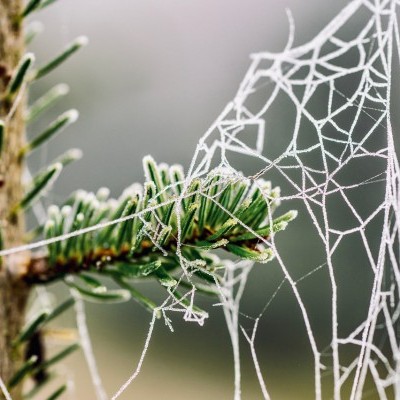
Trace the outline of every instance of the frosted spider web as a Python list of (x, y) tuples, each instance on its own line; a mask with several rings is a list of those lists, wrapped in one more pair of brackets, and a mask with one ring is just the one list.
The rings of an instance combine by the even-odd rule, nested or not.
[[(283, 275), (297, 301), (314, 359), (314, 383), (316, 400), (326, 396), (338, 399), (344, 395), (352, 399), (360, 399), (366, 394), (384, 399), (400, 397), (400, 382), (398, 318), (400, 313), (399, 292), (400, 287), (399, 254), (399, 167), (394, 144), (390, 110), (393, 52), (398, 52), (399, 38), (397, 19), (398, 1), (353, 1), (318, 35), (306, 45), (292, 48), (294, 34), (293, 23), (288, 43), (283, 52), (277, 54), (265, 52), (253, 54), (251, 65), (234, 99), (200, 140), (189, 169), (188, 177), (203, 176), (218, 164), (235, 176), (234, 153), (256, 158), (264, 164), (250, 179), (275, 174), (287, 183), (281, 203), (302, 201), (307, 218), (311, 220), (325, 254), (325, 262), (297, 279), (290, 273), (294, 269), (286, 263), (279, 247), (273, 237), (270, 242)], [(228, 263), (219, 293), (232, 343), (235, 362), (235, 399), (241, 399), (240, 380), (239, 335), (241, 331), (249, 345), (263, 397), (269, 399), (270, 395), (259, 364), (255, 347), (256, 332), (262, 313), (256, 318), (251, 333), (239, 325), (239, 305), (251, 264), (243, 263)], [(342, 248), (354, 236), (359, 238), (362, 245), (357, 248), (366, 255), (360, 272), (371, 276), (365, 287), (369, 299), (362, 321), (355, 323), (350, 330), (341, 329), (340, 288), (337, 276)], [(321, 269), (325, 270), (330, 283), (331, 303), (329, 309), (331, 316), (331, 332), (329, 342), (321, 343), (300, 289), (300, 282)], [(286, 97), (293, 107), (287, 113), (294, 111), (292, 134), (285, 148), (272, 158), (264, 148), (265, 123), (274, 104), (280, 96)], [(353, 193), (376, 193), (376, 202), (364, 207)], [(327, 345), (330, 349), (328, 363), (322, 361)], [(345, 223), (334, 215), (339, 212), (345, 215)], [(352, 347), (352, 358), (342, 356)], [(327, 378), (322, 376), (326, 369), (331, 371)]]
[[(252, 319), (254, 326), (249, 330), (241, 326), (240, 302), (252, 263), (226, 261), (222, 282), (218, 285), (220, 302), (231, 338), (235, 363), (235, 400), (241, 399), (239, 341), (249, 345), (263, 398), (270, 399), (268, 377), (261, 369), (256, 349), (257, 328), (283, 285), (288, 285), (297, 303), (313, 358), (315, 398), (342, 398), (361, 399), (366, 393), (373, 398), (400, 398), (399, 299), (400, 280), (399, 257), (399, 170), (391, 119), (391, 92), (393, 55), (398, 56), (400, 43), (397, 19), (398, 0), (370, 1), (354, 0), (319, 34), (304, 46), (293, 47), (294, 27), (290, 17), (291, 31), (287, 45), (281, 53), (256, 53), (233, 101), (227, 106), (198, 143), (187, 174), (186, 187), (194, 177), (204, 176), (217, 167), (228, 179), (246, 179), (253, 182), (255, 178), (274, 176), (273, 181), (283, 187), (280, 203), (299, 209), (300, 216), (311, 222), (314, 231), (313, 244), (325, 254), (323, 262), (300, 275), (273, 237), (266, 244), (272, 247), (282, 275), (282, 281), (260, 314)], [(330, 339), (321, 339), (301, 285), (311, 277), (319, 277), (322, 272), (329, 283), (330, 304), (326, 311), (330, 316)], [(276, 103), (283, 100), (288, 103), (288, 139), (275, 154), (264, 145), (265, 132), (271, 142), (276, 132), (269, 132), (266, 122), (271, 118)], [(190, 305), (185, 306), (171, 296), (158, 308), (168, 326), (173, 329), (168, 313), (181, 312), (185, 320), (203, 323), (207, 314), (196, 312), (192, 306), (197, 292), (194, 287), (185, 295)], [(361, 281), (366, 307), (361, 310), (362, 318), (355, 318), (352, 325), (341, 321), (352, 316), (351, 304), (342, 305), (343, 279), (348, 277), (355, 288)], [(96, 369), (85, 324), (82, 304), (78, 303), (77, 309), (79, 330), (85, 343), (84, 349), (96, 388), (97, 398), (104, 399), (105, 393)], [(27, 246), (1, 251), (0, 255), (8, 255), (102, 228), (105, 223)], [(117, 399), (137, 376), (144, 361), (156, 321), (154, 313), (138, 367), (112, 398)], [(261, 166), (245, 178), (237, 172), (236, 164), (239, 154)], [(354, 255), (360, 266), (348, 261), (347, 269), (342, 266), (347, 243), (355, 246)], [(179, 244), (177, 252), (181, 260), (183, 276), (187, 276), (187, 262), (181, 254)], [(360, 282), (354, 281), (353, 266), (362, 276)], [(136, 214), (106, 224), (117, 223), (142, 215)], [(178, 209), (184, 196), (184, 191), (177, 203)], [(152, 238), (154, 231), (147, 234)]]

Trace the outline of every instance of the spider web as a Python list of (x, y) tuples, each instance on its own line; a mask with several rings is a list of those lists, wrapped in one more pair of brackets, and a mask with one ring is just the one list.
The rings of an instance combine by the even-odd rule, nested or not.
[[(319, 399), (328, 393), (324, 386), (333, 387), (333, 398), (340, 399), (346, 386), (350, 399), (361, 399), (368, 380), (368, 392), (381, 398), (400, 397), (399, 348), (398, 321), (400, 311), (399, 294), (400, 273), (398, 264), (399, 190), (398, 185), (399, 169), (391, 123), (390, 107), (393, 55), (399, 44), (397, 17), (397, 1), (352, 1), (322, 32), (306, 45), (292, 48), (294, 32), (293, 25), (287, 46), (282, 53), (257, 53), (252, 56), (252, 63), (235, 97), (198, 143), (189, 171), (189, 177), (206, 174), (216, 162), (227, 170), (236, 171), (233, 152), (260, 160), (264, 164), (251, 178), (269, 176), (274, 173), (287, 183), (288, 189), (280, 199), (282, 203), (300, 200), (313, 224), (325, 254), (324, 268), (327, 272), (331, 290), (331, 336), (329, 343), (319, 343), (317, 332), (296, 281), (273, 238), (270, 243), (285, 278), (292, 290), (301, 312), (314, 360), (315, 398)], [(365, 263), (360, 270), (372, 277), (364, 287), (369, 299), (362, 322), (354, 325), (350, 332), (341, 329), (340, 284), (337, 271), (342, 247), (356, 236), (362, 244), (359, 250), (365, 254)], [(234, 269), (227, 268), (221, 295), (235, 358), (235, 400), (240, 398), (240, 380), (238, 327), (239, 303), (249, 269), (238, 263)], [(286, 97), (293, 106), (294, 115), (291, 137), (283, 151), (274, 156), (263, 150), (265, 123), (280, 96)], [(270, 397), (261, 373), (254, 346), (258, 317), (251, 336), (242, 330), (249, 343), (264, 398)], [(355, 197), (377, 192), (376, 200), (366, 207)], [(330, 366), (321, 362), (326, 344), (330, 347)], [(352, 346), (354, 355), (349, 362), (343, 355)], [(330, 379), (322, 378), (322, 371), (331, 370)], [(338, 211), (346, 217), (344, 222), (335, 218)], [(249, 137), (255, 131), (255, 140)]]
[[(311, 222), (314, 231), (313, 244), (325, 256), (321, 265), (299, 274), (273, 236), (266, 244), (272, 248), (282, 274), (282, 281), (260, 314), (251, 320), (254, 325), (248, 332), (241, 324), (240, 302), (253, 263), (226, 261), (222, 280), (218, 285), (220, 305), (223, 309), (232, 344), (235, 363), (235, 400), (241, 399), (239, 342), (242, 338), (249, 346), (263, 398), (272, 398), (257, 356), (256, 346), (257, 328), (283, 285), (289, 286), (298, 306), (313, 358), (315, 398), (332, 397), (336, 400), (344, 396), (360, 400), (365, 393), (383, 399), (400, 398), (399, 299), (400, 280), (399, 259), (399, 178), (400, 174), (391, 122), (391, 92), (393, 53), (398, 52), (400, 42), (397, 19), (398, 0), (354, 0), (316, 37), (303, 46), (293, 47), (294, 25), (289, 14), (291, 31), (287, 45), (281, 53), (256, 53), (233, 101), (229, 103), (198, 143), (184, 183), (186, 189), (193, 178), (202, 177), (216, 170), (230, 180), (274, 177), (273, 181), (283, 187), (280, 203), (300, 209), (300, 216)], [(316, 276), (322, 271), (329, 284), (329, 298), (330, 331), (329, 340), (321, 337), (300, 285), (312, 276)], [(343, 322), (352, 311), (348, 304), (343, 305), (343, 277), (354, 279), (353, 269), (364, 276), (360, 283), (366, 300), (361, 319), (354, 318), (352, 326)], [(181, 312), (186, 320), (202, 324), (207, 316), (193, 307), (196, 290), (194, 285), (185, 295), (189, 307), (171, 296), (156, 310), (163, 315), (166, 324), (173, 329), (168, 313)], [(289, 129), (279, 149), (270, 150), (264, 143), (265, 133), (269, 134), (267, 121), (273, 118), (274, 106), (286, 101)], [(105, 399), (105, 393), (98, 375), (85, 323), (83, 304), (77, 301), (77, 323), (98, 399)], [(100, 224), (67, 235), (0, 252), (4, 256), (20, 251), (37, 248), (56, 241), (102, 228), (107, 224)], [(152, 336), (156, 319), (154, 313), (144, 348), (136, 369), (112, 398), (117, 399), (139, 374)], [(361, 265), (348, 261), (348, 268), (343, 272), (343, 258), (348, 244), (358, 243), (353, 254)], [(239, 173), (240, 156), (259, 166), (246, 177)], [(177, 253), (181, 261), (182, 277), (190, 278), (186, 268), (188, 262), (181, 253), (179, 240)], [(142, 216), (136, 214), (106, 223), (111, 224)], [(185, 196), (185, 189), (175, 206), (179, 207)], [(153, 238), (156, 232), (148, 231), (149, 238)], [(0, 379), (0, 388), (6, 393), (4, 386)]]
[[(188, 173), (187, 186), (192, 178), (205, 175), (215, 168), (222, 168), (228, 176), (239, 179), (236, 164), (238, 154), (253, 158), (256, 165), (263, 165), (246, 179), (277, 176), (274, 181), (285, 187), (284, 196), (279, 197), (282, 203), (301, 202), (307, 218), (311, 220), (316, 234), (313, 240), (320, 245), (325, 256), (323, 264), (296, 278), (274, 238), (265, 243), (272, 247), (283, 275), (283, 280), (272, 297), (271, 302), (284, 283), (288, 283), (296, 300), (303, 320), (314, 362), (314, 383), (316, 400), (326, 396), (338, 399), (345, 395), (352, 399), (360, 399), (366, 394), (384, 399), (400, 396), (399, 344), (398, 323), (400, 311), (399, 294), (400, 275), (399, 266), (399, 187), (398, 183), (399, 169), (391, 123), (390, 107), (393, 55), (399, 44), (396, 1), (356, 1), (351, 2), (323, 31), (307, 44), (293, 48), (294, 26), (290, 16), (291, 33), (286, 48), (280, 53), (263, 52), (252, 55), (252, 62), (233, 101), (229, 103), (198, 143)], [(257, 328), (270, 303), (256, 319), (250, 333), (240, 325), (239, 305), (252, 264), (247, 262), (233, 263), (228, 262), (220, 289), (220, 297), (232, 343), (235, 363), (235, 400), (241, 399), (239, 343), (241, 331), (249, 345), (263, 397), (269, 399), (270, 395), (259, 364), (255, 347)], [(342, 330), (343, 308), (340, 297), (342, 280), (338, 278), (343, 249), (355, 240), (362, 244), (356, 248), (362, 255), (363, 264), (355, 270), (371, 278), (363, 283), (363, 289), (368, 295), (362, 319)], [(318, 325), (313, 323), (299, 284), (320, 269), (325, 271), (330, 284), (330, 307), (325, 311), (331, 315), (331, 329), (329, 342), (319, 340)], [(274, 106), (283, 96), (291, 106), (288, 111), (293, 113), (291, 134), (281, 151), (271, 154), (264, 147), (265, 128)], [(356, 197), (375, 194), (367, 206)], [(113, 398), (117, 398), (125, 390), (124, 386)], [(136, 376), (141, 364), (128, 382)], [(345, 217), (336, 218), (338, 212)]]

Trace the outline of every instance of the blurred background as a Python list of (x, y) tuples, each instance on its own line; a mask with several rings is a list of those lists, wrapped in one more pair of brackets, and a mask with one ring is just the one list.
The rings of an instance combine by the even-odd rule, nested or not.
[[(108, 186), (116, 197), (131, 182), (143, 182), (142, 157), (150, 153), (159, 161), (181, 164), (187, 168), (198, 140), (234, 95), (250, 63), (249, 54), (263, 50), (280, 51), (285, 46), (288, 35), (287, 7), (291, 10), (296, 26), (295, 45), (310, 40), (347, 4), (347, 0), (326, 1), (312, 0), (249, 0), (245, 1), (213, 0), (119, 0), (111, 2), (92, 0), (61, 0), (37, 16), (46, 29), (31, 46), (40, 65), (77, 36), (84, 34), (90, 38), (90, 45), (47, 78), (36, 83), (30, 95), (33, 100), (59, 82), (66, 82), (72, 89), (66, 100), (48, 113), (48, 120), (34, 125), (28, 134), (35, 134), (59, 113), (69, 108), (79, 108), (80, 120), (33, 157), (30, 164), (35, 170), (70, 147), (80, 147), (84, 153), (83, 159), (65, 170), (46, 203), (60, 203), (75, 189), (97, 190), (101, 186)], [(201, 304), (211, 315), (203, 327), (182, 321), (179, 315), (173, 316), (174, 334), (162, 322), (158, 322), (140, 375), (120, 399), (233, 399), (233, 365), (229, 338), (221, 309), (213, 306), (213, 300), (203, 299)], [(260, 322), (256, 345), (260, 362), (272, 399), (313, 399), (313, 383), (312, 357), (300, 312), (289, 286), (283, 286)], [(113, 394), (135, 369), (145, 342), (151, 316), (133, 302), (121, 305), (87, 305), (87, 318), (100, 373), (108, 394)], [(301, 216), (301, 203), (290, 207), (300, 209), (300, 217), (281, 238), (281, 248), (287, 249), (284, 257), (295, 277), (299, 278), (325, 261), (324, 251), (313, 247), (311, 222)], [(272, 297), (282, 279), (278, 265), (273, 262), (267, 265), (256, 265), (251, 274), (241, 307), (244, 314), (256, 317)], [(304, 282), (305, 301), (322, 344), (329, 345), (330, 318), (329, 314), (330, 288), (328, 281), (315, 274)], [(73, 380), (75, 386), (70, 399), (95, 399), (82, 353), (76, 354), (63, 365), (61, 373)], [(243, 399), (262, 399), (247, 344), (242, 340)], [(283, 105), (275, 109), (265, 146), (274, 146), (274, 140), (289, 140), (291, 133), (287, 120), (287, 109)], [(361, 319), (368, 293), (354, 299), (351, 320)], [(150, 285), (144, 289), (161, 302), (164, 298), (162, 291)], [(66, 295), (65, 287), (58, 285), (51, 288), (59, 300)], [(58, 324), (72, 328), (74, 317), (72, 313)], [(345, 276), (344, 282), (363, 282), (364, 276)], [(356, 252), (353, 247), (361, 244), (351, 243), (343, 259)], [(244, 327), (252, 328), (252, 321), (243, 318)], [(353, 254), (352, 263), (363, 263)]]

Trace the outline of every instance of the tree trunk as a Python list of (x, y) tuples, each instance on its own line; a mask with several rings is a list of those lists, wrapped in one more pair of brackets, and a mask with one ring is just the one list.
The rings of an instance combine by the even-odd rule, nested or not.
[[(23, 9), (23, 0), (0, 0), (0, 118), (5, 122), (5, 131), (0, 159), (0, 226), (4, 248), (9, 248), (21, 244), (25, 230), (23, 213), (11, 217), (11, 208), (20, 201), (23, 195), (22, 176), (22, 162), (18, 154), (24, 143), (25, 135), (24, 115), (26, 102), (24, 96), (18, 96), (12, 101), (6, 101), (5, 96), (6, 87), (13, 73), (25, 50), (23, 29), (19, 19)], [(14, 349), (12, 343), (20, 331), (24, 321), (25, 311), (29, 289), (19, 278), (21, 265), (21, 256), (3, 258), (0, 268), (0, 375), (5, 384), (6, 384), (23, 362), (22, 349)], [(13, 400), (18, 400), (22, 398), (21, 387), (15, 387), (11, 392)], [(2, 393), (0, 399), (5, 398)]]

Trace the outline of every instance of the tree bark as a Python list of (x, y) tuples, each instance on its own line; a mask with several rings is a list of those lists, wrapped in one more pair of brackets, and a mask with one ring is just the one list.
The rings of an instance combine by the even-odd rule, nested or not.
[[(5, 123), (5, 131), (2, 151), (0, 157), (0, 227), (2, 236), (3, 246), (7, 248), (22, 244), (25, 227), (23, 213), (12, 216), (11, 210), (14, 205), (19, 203), (23, 195), (22, 174), (22, 162), (19, 156), (20, 150), (23, 146), (25, 138), (25, 130), (24, 115), (26, 103), (24, 95), (19, 95), (10, 101), (5, 98), (7, 85), (13, 73), (25, 50), (23, 28), (19, 18), (23, 9), (23, 0), (0, 0), (0, 117)], [(29, 288), (20, 278), (21, 259), (24, 257), (19, 255), (15, 257), (7, 257), (2, 260), (0, 268), (0, 375), (5, 385), (23, 363), (23, 349), (17, 349), (13, 348), (13, 342), (20, 331), (24, 321), (26, 305), (29, 293)], [(21, 385), (11, 390), (12, 400), (18, 400), (22, 398)], [(6, 398), (1, 393), (0, 399)]]

